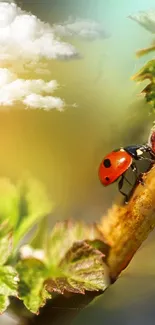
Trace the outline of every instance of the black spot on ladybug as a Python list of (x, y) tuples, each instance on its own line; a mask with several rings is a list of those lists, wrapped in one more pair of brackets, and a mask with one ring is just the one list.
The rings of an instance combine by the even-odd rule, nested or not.
[(107, 168), (111, 167), (111, 164), (110, 159), (106, 159), (103, 161), (103, 165)]
[(105, 180), (108, 181), (111, 179), (109, 177), (105, 177)]

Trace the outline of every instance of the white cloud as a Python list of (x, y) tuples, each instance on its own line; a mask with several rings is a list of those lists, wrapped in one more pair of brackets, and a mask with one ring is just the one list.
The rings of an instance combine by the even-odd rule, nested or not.
[(16, 60), (17, 58), (29, 60), (29, 59), (34, 60), (45, 58), (46, 59), (67, 58), (71, 58), (77, 55), (76, 49), (70, 44), (63, 42), (57, 37), (55, 36), (53, 28), (49, 24), (45, 23), (40, 20), (35, 16), (29, 13), (23, 11), (14, 3), (0, 2), (0, 60)]
[(0, 68), (0, 105), (5, 106), (10, 106), (14, 104), (19, 101), (28, 107), (35, 109), (35, 108), (39, 108), (43, 109), (48, 110), (55, 108), (59, 110), (63, 110), (65, 104), (63, 100), (57, 97), (49, 96), (52, 92), (58, 88), (58, 84), (56, 80), (52, 80), (48, 82), (43, 81), (42, 79), (32, 80), (19, 79), (16, 75), (12, 73), (6, 68)]
[[(65, 107), (65, 103), (61, 98), (57, 97), (51, 96), (52, 92), (57, 89), (58, 83), (54, 80), (47, 82), (41, 79), (35, 79), (31, 80), (23, 78), (23, 75), (32, 71), (39, 75), (49, 74), (49, 70), (47, 64), (48, 61), (54, 59), (70, 59), (78, 56), (77, 50), (70, 44), (62, 41), (59, 37), (69, 36), (78, 36), (89, 39), (105, 38), (106, 34), (102, 26), (98, 23), (87, 20), (76, 19), (75, 21), (70, 20), (61, 25), (55, 25), (51, 26), (47, 23), (43, 22), (35, 16), (22, 10), (13, 1), (5, 2), (0, 1), (0, 106), (11, 106), (15, 104), (15, 102), (21, 102), (27, 108), (35, 109), (38, 108), (47, 110), (55, 108), (61, 111)], [(21, 73), (22, 78), (18, 78)]]
[(100, 38), (106, 38), (110, 36), (100, 23), (90, 20), (79, 19), (73, 20), (71, 17), (70, 19), (62, 24), (55, 24), (53, 27), (54, 30), (57, 35), (62, 36), (72, 37), (73, 36), (81, 37), (85, 39), (92, 40)]
[[(76, 49), (71, 45), (60, 40), (55, 35), (54, 31), (50, 25), (41, 21), (35, 16), (29, 13), (23, 11), (14, 3), (0, 2), (0, 103), (1, 107), (6, 106), (11, 106), (20, 101), (25, 107), (34, 109), (38, 108), (47, 110), (55, 108), (62, 111), (65, 106), (65, 103), (61, 98), (52, 96), (51, 93), (58, 88), (58, 83), (54, 80), (47, 82), (41, 79), (33, 80), (19, 78), (18, 73), (23, 75), (28, 72), (33, 71), (38, 75), (49, 74), (47, 63), (50, 59), (71, 58), (77, 55)], [(43, 64), (42, 60), (43, 58), (45, 61)]]
[(63, 111), (65, 105), (64, 101), (60, 98), (58, 97), (48, 96), (44, 96), (44, 97), (38, 94), (33, 94), (26, 96), (23, 102), (26, 106), (32, 109), (40, 108), (48, 111), (55, 108), (60, 111)]
[(22, 10), (14, 3), (0, 2), (0, 60), (14, 60), (18, 59), (31, 60), (38, 60), (44, 58), (49, 60), (54, 59), (67, 59), (76, 57), (78, 54), (77, 50), (70, 44), (62, 41), (58, 36), (78, 36), (89, 39), (106, 38), (107, 34), (101, 24), (97, 22), (89, 20), (76, 19), (75, 21), (69, 20), (61, 24), (51, 25), (43, 22), (35, 16)]

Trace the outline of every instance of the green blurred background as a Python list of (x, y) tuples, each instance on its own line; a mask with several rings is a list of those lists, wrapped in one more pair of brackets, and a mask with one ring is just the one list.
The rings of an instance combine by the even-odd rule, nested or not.
[[(75, 39), (64, 39), (73, 44), (82, 55), (81, 59), (69, 61), (58, 61), (54, 60), (49, 64), (50, 72), (49, 79), (56, 79), (62, 87), (55, 92), (69, 104), (78, 103), (78, 108), (70, 107), (64, 112), (58, 112), (54, 110), (50, 112), (21, 110), (16, 106), (12, 111), (4, 110), (0, 112), (0, 175), (17, 179), (28, 173), (40, 180), (47, 186), (50, 197), (56, 204), (56, 210), (54, 214), (54, 219), (60, 219), (68, 217), (81, 218), (91, 220), (100, 218), (117, 194), (116, 184), (104, 189), (99, 182), (97, 172), (100, 161), (107, 152), (122, 145), (126, 145), (146, 141), (150, 124), (154, 117), (148, 117), (148, 108), (137, 95), (143, 87), (129, 79), (147, 61), (150, 56), (137, 60), (135, 54), (138, 49), (148, 46), (152, 40), (152, 35), (133, 21), (127, 18), (127, 16), (140, 10), (148, 9), (155, 4), (153, 0), (130, 1), (124, 0), (111, 0), (107, 1), (101, 0), (35, 0), (24, 0), (18, 2), (22, 9), (30, 11), (44, 21), (52, 24), (64, 22), (70, 16), (79, 18), (96, 20), (102, 23), (110, 37), (106, 39), (91, 41)], [(37, 77), (31, 73), (30, 78)]]

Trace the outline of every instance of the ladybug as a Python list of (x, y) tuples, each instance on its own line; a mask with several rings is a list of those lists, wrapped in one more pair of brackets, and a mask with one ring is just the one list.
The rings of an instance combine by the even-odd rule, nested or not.
[[(130, 167), (135, 175), (135, 182), (136, 184), (137, 180), (142, 184), (144, 185), (143, 179), (139, 177), (139, 181), (138, 178), (138, 172), (137, 167), (135, 161), (142, 160), (146, 160), (150, 162), (152, 165), (155, 161), (155, 154), (151, 148), (148, 144), (143, 144), (145, 145), (131, 145), (123, 148), (123, 147), (112, 151), (111, 153), (107, 154), (100, 164), (98, 173), (100, 181), (104, 186), (108, 186), (116, 181), (120, 178), (120, 180), (118, 184), (118, 188), (120, 193), (125, 196), (125, 203), (129, 202), (128, 201), (128, 197), (126, 193), (125, 193), (121, 190), (123, 186), (124, 180), (125, 179), (131, 186), (132, 184), (126, 179), (125, 174)], [(150, 154), (150, 158), (144, 156), (144, 153), (148, 153)]]

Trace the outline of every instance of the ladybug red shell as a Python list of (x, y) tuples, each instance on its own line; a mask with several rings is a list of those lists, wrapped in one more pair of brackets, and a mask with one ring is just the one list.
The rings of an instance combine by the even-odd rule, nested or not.
[(116, 151), (113, 151), (107, 155), (105, 157), (102, 161), (99, 167), (99, 178), (101, 182), (104, 186), (106, 186), (114, 182), (124, 173), (126, 172), (131, 165), (132, 163), (132, 156), (122, 148)]
[[(155, 162), (155, 153), (153, 145), (155, 140), (155, 135), (154, 133), (150, 139), (150, 143), (148, 144), (137, 145), (132, 145), (122, 148), (113, 151), (107, 155), (105, 157), (102, 161), (99, 167), (98, 174), (101, 183), (105, 186), (107, 186), (114, 182), (120, 177), (120, 180), (118, 184), (118, 188), (120, 193), (125, 196), (126, 200), (125, 203), (129, 202), (128, 201), (128, 195), (121, 190), (123, 186), (124, 178), (131, 185), (132, 185), (127, 179), (125, 176), (126, 171), (131, 167), (131, 169), (135, 176), (135, 185), (136, 187), (137, 181), (144, 185), (144, 180), (143, 182), (142, 176), (138, 175), (137, 168), (135, 161), (144, 160), (148, 161), (150, 164), (146, 171), (148, 171)], [(148, 153), (150, 156), (150, 158), (144, 156), (145, 153)]]

